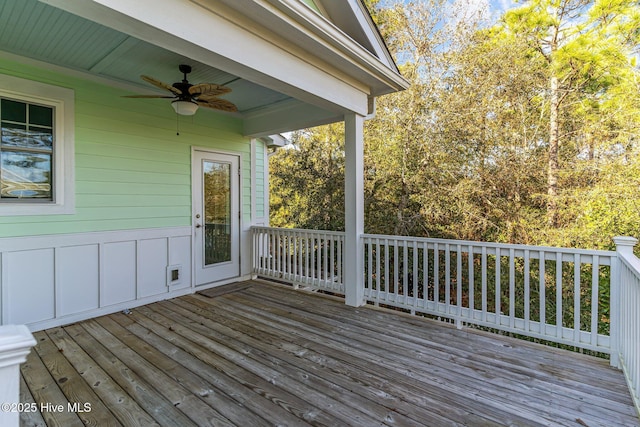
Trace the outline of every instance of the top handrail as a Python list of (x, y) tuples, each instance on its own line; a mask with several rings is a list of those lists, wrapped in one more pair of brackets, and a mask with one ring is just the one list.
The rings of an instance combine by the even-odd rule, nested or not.
[(267, 231), (286, 232), (311, 233), (322, 235), (344, 236), (345, 232), (337, 231), (317, 230), (313, 229), (288, 228), (275, 227), (263, 226), (252, 226), (251, 229), (261, 231)]
[(493, 248), (538, 251), (551, 252), (567, 252), (585, 255), (595, 255), (609, 257), (616, 257), (616, 251), (582, 249), (578, 248), (558, 247), (530, 245), (503, 243), (463, 240), (452, 239), (405, 236), (374, 234), (365, 233), (361, 236), (364, 238), (385, 239), (399, 241), (401, 240), (454, 245), (473, 246), (481, 246)]

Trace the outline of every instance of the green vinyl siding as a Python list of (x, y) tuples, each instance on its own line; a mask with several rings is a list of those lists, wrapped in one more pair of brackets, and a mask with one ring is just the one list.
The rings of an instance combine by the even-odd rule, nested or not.
[(241, 154), (242, 182), (242, 206), (245, 221), (250, 221), (251, 204), (250, 141), (241, 136), (241, 121), (203, 108), (193, 117), (176, 117), (167, 100), (121, 98), (131, 92), (0, 58), (0, 73), (74, 89), (75, 95), (75, 214), (65, 215), (0, 216), (0, 237), (4, 237), (180, 226), (191, 226), (191, 150), (193, 146)]
[(315, 3), (314, 0), (302, 0), (305, 4), (317, 12), (320, 13), (319, 9)]

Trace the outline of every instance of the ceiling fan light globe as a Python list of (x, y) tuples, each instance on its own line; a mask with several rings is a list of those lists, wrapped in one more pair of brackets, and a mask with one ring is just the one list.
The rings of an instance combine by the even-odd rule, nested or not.
[(171, 103), (171, 104), (175, 112), (180, 115), (190, 116), (195, 114), (198, 109), (198, 105), (196, 103), (189, 101), (178, 100)]

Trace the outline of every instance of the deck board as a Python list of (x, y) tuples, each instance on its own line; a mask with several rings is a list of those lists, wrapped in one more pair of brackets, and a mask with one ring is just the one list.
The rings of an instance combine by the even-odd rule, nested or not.
[(372, 307), (350, 308), (337, 298), (293, 290), (286, 286), (254, 281), (202, 295), (190, 295), (133, 309), (129, 315), (118, 313), (35, 334), (39, 343), (22, 368), (21, 400), (64, 405), (69, 401), (91, 402), (94, 413), (21, 414), (21, 425), (110, 425), (259, 426), (263, 425), (388, 426), (640, 426), (622, 372), (609, 367), (607, 361), (475, 330), (461, 329), (427, 319)]

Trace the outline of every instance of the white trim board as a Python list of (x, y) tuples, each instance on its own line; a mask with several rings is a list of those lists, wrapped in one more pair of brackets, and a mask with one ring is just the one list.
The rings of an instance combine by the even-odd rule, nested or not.
[(0, 96), (16, 100), (20, 102), (41, 104), (53, 109), (54, 146), (53, 144), (51, 171), (53, 178), (51, 184), (53, 188), (53, 200), (44, 202), (33, 200), (26, 202), (13, 201), (0, 203), (0, 216), (27, 215), (38, 215), (75, 214), (75, 102), (73, 90), (40, 82), (4, 74), (0, 74)]

